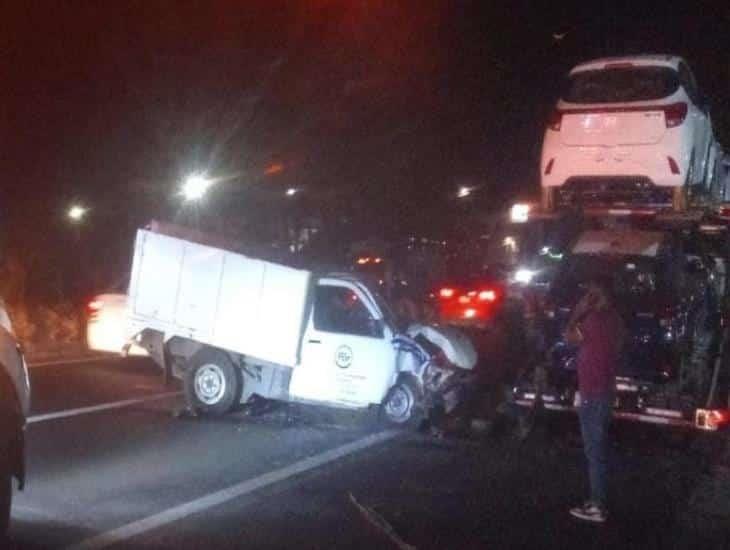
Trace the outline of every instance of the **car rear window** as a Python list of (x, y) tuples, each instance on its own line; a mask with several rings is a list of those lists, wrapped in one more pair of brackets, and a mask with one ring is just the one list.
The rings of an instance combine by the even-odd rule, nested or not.
[(575, 73), (569, 77), (562, 97), (566, 102), (577, 103), (606, 103), (643, 101), (660, 99), (672, 95), (679, 87), (679, 78), (677, 72), (667, 67), (635, 67), (584, 71)]

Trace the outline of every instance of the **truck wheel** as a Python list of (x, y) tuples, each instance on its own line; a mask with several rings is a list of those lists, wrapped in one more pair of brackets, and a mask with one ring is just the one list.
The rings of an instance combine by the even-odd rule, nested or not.
[(188, 404), (195, 411), (206, 415), (219, 416), (228, 412), (239, 403), (243, 384), (240, 370), (235, 367), (227, 354), (211, 348), (204, 348), (196, 353), (190, 360), (187, 367), (184, 380), (185, 393)]
[(381, 419), (387, 426), (408, 429), (418, 429), (425, 416), (421, 396), (416, 386), (412, 381), (403, 379), (396, 383), (388, 392), (381, 406)]
[(9, 469), (4, 465), (0, 465), (0, 541), (4, 538), (7, 532), (9, 526), (12, 496), (12, 475)]

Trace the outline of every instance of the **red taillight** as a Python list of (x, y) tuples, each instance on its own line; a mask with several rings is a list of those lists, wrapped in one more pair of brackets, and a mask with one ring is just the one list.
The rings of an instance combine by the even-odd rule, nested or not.
[(493, 290), (490, 289), (486, 290), (482, 290), (478, 295), (480, 301), (484, 301), (493, 302), (496, 300), (497, 296), (496, 292)]
[(555, 131), (561, 131), (562, 116), (562, 112), (558, 109), (554, 109), (551, 113), (548, 120), (548, 129)]
[(453, 297), (455, 292), (453, 288), (445, 287), (440, 289), (439, 294), (440, 298), (449, 298)]
[(680, 170), (676, 160), (669, 156), (667, 158), (670, 170), (672, 174), (680, 174)]
[(555, 158), (551, 158), (548, 162), (545, 168), (544, 174), (546, 175), (550, 175), (552, 171), (554, 163)]
[(671, 128), (679, 126), (684, 122), (688, 112), (688, 103), (680, 102), (663, 107), (665, 118), (665, 124), (667, 128)]
[(695, 415), (695, 426), (700, 429), (710, 431), (715, 431), (727, 425), (730, 421), (730, 411), (723, 409), (712, 409), (708, 410), (704, 409), (697, 409)]

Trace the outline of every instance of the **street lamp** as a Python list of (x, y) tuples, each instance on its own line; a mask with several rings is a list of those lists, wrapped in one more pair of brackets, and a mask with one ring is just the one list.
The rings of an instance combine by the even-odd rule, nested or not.
[(201, 199), (212, 185), (216, 182), (215, 181), (207, 178), (201, 174), (192, 174), (187, 177), (183, 183), (180, 194), (188, 201), (197, 200)]
[(73, 222), (77, 223), (81, 222), (89, 210), (80, 205), (72, 205), (69, 209), (67, 213), (68, 218)]

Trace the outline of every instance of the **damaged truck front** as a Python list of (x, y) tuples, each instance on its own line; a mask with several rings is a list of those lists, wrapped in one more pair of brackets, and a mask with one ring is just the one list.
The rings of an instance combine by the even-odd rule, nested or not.
[(137, 231), (129, 293), (128, 335), (131, 341), (145, 348), (167, 374), (183, 379), (188, 406), (199, 413), (221, 415), (255, 397), (355, 409), (380, 406), (381, 415), (388, 424), (403, 426), (418, 424), (428, 413), (429, 408), (476, 364), (476, 354), (470, 342), (458, 332), (428, 327), (413, 327), (405, 332), (380, 296), (355, 277), (339, 274), (322, 276), (204, 244), (205, 239), (182, 228), (160, 227)]

